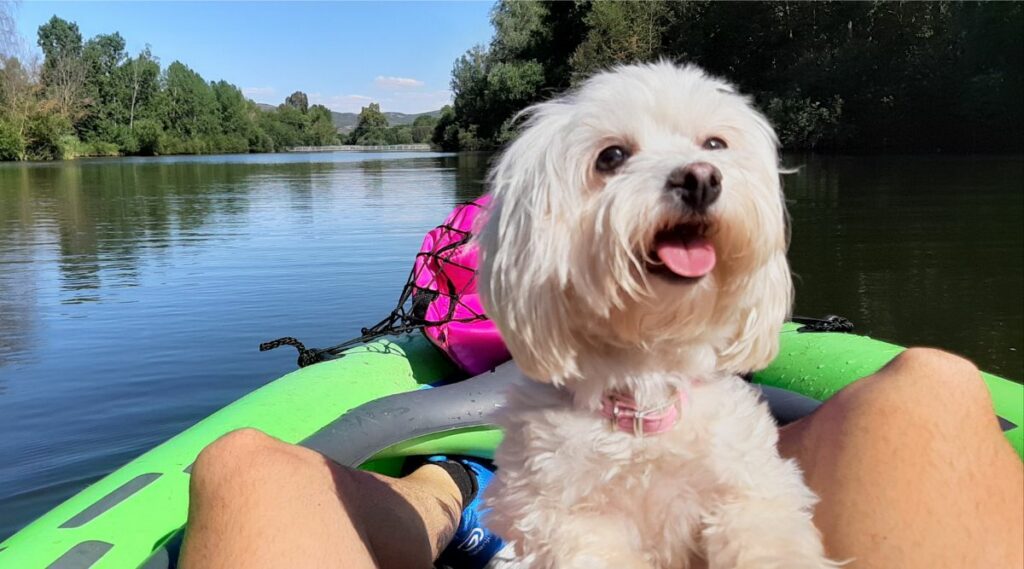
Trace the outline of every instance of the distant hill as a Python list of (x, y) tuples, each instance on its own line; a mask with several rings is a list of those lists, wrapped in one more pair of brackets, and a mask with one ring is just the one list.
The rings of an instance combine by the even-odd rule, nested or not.
[[(397, 112), (384, 112), (390, 126), (411, 124), (418, 116), (427, 115), (437, 117), (442, 111), (437, 110), (414, 114), (409, 114)], [(339, 132), (346, 133), (354, 129), (358, 121), (358, 113), (343, 113), (331, 111), (333, 123)], [(264, 110), (273, 110), (278, 108), (274, 105), (262, 103), (257, 103), (258, 107)]]

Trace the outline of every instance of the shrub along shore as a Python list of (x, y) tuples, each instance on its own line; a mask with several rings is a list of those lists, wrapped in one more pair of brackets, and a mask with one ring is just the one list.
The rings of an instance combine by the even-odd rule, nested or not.
[(494, 34), (488, 46), (474, 46), (455, 62), (452, 74), (453, 105), (442, 113), (437, 144), (447, 150), (496, 148), (515, 135), (517, 111), (579, 83), (596, 70), (622, 63), (666, 59), (696, 64), (737, 84), (774, 123), (784, 149), (844, 152), (1020, 152), (1024, 147), (1024, 2), (834, 2), (606, 1), (546, 2), (499, 0), (492, 12)]
[(297, 91), (275, 108), (249, 101), (238, 87), (225, 81), (208, 81), (178, 60), (163, 68), (148, 46), (133, 56), (126, 51), (124, 38), (116, 32), (84, 40), (76, 24), (55, 16), (39, 28), (37, 42), (44, 56), (41, 62), (33, 58), (0, 57), (0, 160), (48, 160), (95, 156), (275, 152), (298, 146), (411, 144), (429, 142), (437, 119), (429, 115), (418, 116), (413, 124), (391, 126), (377, 104), (365, 106), (353, 131), (339, 134), (329, 109), (320, 104), (309, 105), (307, 94)]
[[(516, 135), (516, 114), (529, 105), (573, 87), (595, 71), (620, 63), (665, 59), (695, 63), (738, 84), (774, 122), (784, 149), (842, 152), (1021, 152), (1024, 146), (1024, 2), (828, 2), (602, 1), (551, 2), (498, 0), (492, 12), (494, 34), (489, 44), (472, 47), (454, 63), (451, 80), (453, 103), (438, 112), (417, 116), (412, 124), (392, 125), (375, 102), (363, 108), (353, 131), (339, 133), (330, 110), (297, 91), (276, 107), (255, 104), (230, 82), (209, 82), (180, 61), (163, 67), (148, 47), (131, 56), (120, 33), (101, 34), (84, 41), (76, 24), (55, 16), (39, 28), (37, 40), (44, 59), (0, 57), (0, 160), (43, 160), (91, 156), (276, 152), (299, 146), (429, 144), (443, 150), (495, 150)], [(0, 20), (12, 21), (0, 2)]]

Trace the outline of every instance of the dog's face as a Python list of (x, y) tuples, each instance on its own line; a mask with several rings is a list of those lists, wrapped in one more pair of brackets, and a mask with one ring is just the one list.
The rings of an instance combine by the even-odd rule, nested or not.
[(698, 69), (661, 63), (623, 67), (595, 76), (573, 94), (532, 107), (523, 134), (511, 144), (491, 173), (492, 209), (479, 241), (482, 249), (481, 288), (489, 316), (494, 319), (517, 362), (531, 378), (561, 382), (579, 375), (582, 360), (623, 349), (640, 351), (671, 366), (678, 359), (703, 359), (696, 368), (744, 372), (766, 366), (777, 352), (777, 333), (789, 310), (792, 286), (785, 255), (787, 241), (785, 212), (780, 188), (775, 135), (767, 121), (725, 82), (711, 78)]

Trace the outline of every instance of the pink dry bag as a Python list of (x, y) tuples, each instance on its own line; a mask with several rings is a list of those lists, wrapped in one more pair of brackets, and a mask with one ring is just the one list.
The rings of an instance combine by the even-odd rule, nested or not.
[(446, 218), (443, 224), (427, 233), (415, 261), (413, 272), (413, 315), (424, 323), (423, 330), (426, 336), (461, 368), (471, 375), (482, 373), (511, 358), (495, 325), (485, 315), (476, 287), (477, 252), (471, 242), (474, 225), (490, 201), (490, 196), (485, 195), (472, 202), (460, 205)]
[(411, 275), (403, 288), (396, 307), (387, 317), (375, 325), (362, 329), (361, 336), (328, 348), (307, 348), (297, 338), (285, 337), (260, 344), (260, 351), (269, 350), (289, 344), (298, 350), (298, 366), (303, 367), (342, 355), (345, 349), (387, 335), (406, 333), (419, 329), (458, 366), (472, 376), (494, 368), (511, 357), (495, 325), (485, 316), (476, 287), (477, 253), (471, 244), (473, 225), (491, 200), (487, 194), (472, 202), (460, 205), (446, 218), (443, 224), (428, 232), (416, 257)]

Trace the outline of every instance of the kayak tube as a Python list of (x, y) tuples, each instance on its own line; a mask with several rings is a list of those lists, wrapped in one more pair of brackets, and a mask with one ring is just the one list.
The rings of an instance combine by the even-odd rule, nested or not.
[[(505, 387), (520, 375), (511, 363), (470, 379), (427, 389), (423, 387), (461, 378), (458, 370), (420, 334), (375, 341), (349, 350), (342, 357), (296, 370), (254, 391), (93, 484), (0, 544), (0, 567), (69, 569), (86, 568), (161, 568), (173, 566), (188, 507), (188, 484), (191, 465), (202, 448), (226, 433), (241, 428), (255, 428), (289, 443), (300, 443), (321, 452), (340, 463), (389, 474), (399, 473), (405, 457), (438, 454), (464, 454), (491, 459), (501, 434), (491, 423), (494, 410), (502, 404)], [(802, 332), (797, 324), (787, 324), (782, 331), (780, 355), (770, 367), (753, 375), (780, 424), (804, 416), (844, 386), (879, 369), (905, 348), (862, 336), (830, 332)], [(1020, 456), (1024, 453), (1024, 386), (990, 374), (983, 374), (1005, 434)]]

